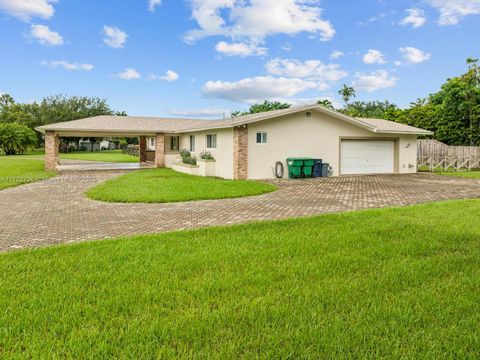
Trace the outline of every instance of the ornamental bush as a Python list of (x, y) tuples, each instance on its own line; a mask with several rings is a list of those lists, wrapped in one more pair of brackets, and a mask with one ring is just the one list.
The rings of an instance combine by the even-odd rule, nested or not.
[(27, 126), (15, 123), (0, 123), (0, 149), (7, 155), (14, 155), (23, 153), (29, 149), (37, 145), (37, 137), (35, 132), (29, 128)]

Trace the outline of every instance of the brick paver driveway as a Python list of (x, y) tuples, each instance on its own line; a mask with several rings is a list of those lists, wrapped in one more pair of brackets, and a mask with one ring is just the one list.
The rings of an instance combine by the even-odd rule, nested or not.
[(451, 199), (474, 198), (480, 197), (480, 181), (475, 180), (445, 177), (427, 174), (412, 175), (344, 177), (295, 181), (278, 181), (279, 191), (261, 196), (236, 199), (167, 204), (112, 204), (89, 200), (82, 193), (95, 184), (123, 173), (119, 171), (99, 171), (95, 172), (66, 173), (55, 178), (0, 191), (0, 251), (93, 239), (109, 238), (124, 235), (154, 233), (180, 229), (239, 223), (256, 220), (277, 219), (352, 210), (393, 206), (398, 206)]

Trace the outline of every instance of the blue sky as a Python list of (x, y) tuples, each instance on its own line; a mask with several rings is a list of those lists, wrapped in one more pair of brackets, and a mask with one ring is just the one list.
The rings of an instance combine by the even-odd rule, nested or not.
[(9, 93), (18, 101), (31, 102), (53, 94), (97, 96), (106, 99), (115, 110), (126, 110), (129, 115), (188, 117), (218, 117), (235, 109), (244, 110), (249, 104), (267, 99), (287, 101), (295, 104), (308, 103), (327, 97), (340, 106), (341, 102), (337, 92), (344, 82), (356, 87), (358, 100), (388, 100), (403, 106), (438, 89), (447, 78), (464, 72), (466, 57), (480, 57), (480, 0), (343, 0), (164, 0), (0, 0), (0, 92)]

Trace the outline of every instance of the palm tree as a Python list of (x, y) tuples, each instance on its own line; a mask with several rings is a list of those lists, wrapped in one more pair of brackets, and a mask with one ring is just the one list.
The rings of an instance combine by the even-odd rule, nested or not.
[(319, 100), (318, 99), (317, 104), (322, 106), (328, 109), (333, 110), (335, 110), (334, 109), (333, 105), (331, 101), (327, 99), (322, 99), (324, 100)]
[(352, 87), (350, 87), (345, 84), (344, 84), (342, 88), (338, 92), (339, 95), (341, 95), (345, 103), (345, 108), (347, 105), (349, 100), (352, 98), (356, 97), (356, 93), (354, 88)]

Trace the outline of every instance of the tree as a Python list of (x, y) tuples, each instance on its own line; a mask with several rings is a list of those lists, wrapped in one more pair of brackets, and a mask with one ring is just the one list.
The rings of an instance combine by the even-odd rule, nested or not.
[(387, 101), (370, 101), (366, 102), (362, 101), (355, 101), (355, 102), (347, 104), (343, 112), (348, 115), (354, 117), (373, 118), (384, 119), (386, 115), (389, 111), (393, 111), (398, 108), (396, 105), (391, 103)]
[(20, 153), (24, 153), (30, 147), (36, 146), (37, 139), (36, 135), (33, 130), (24, 125), (13, 123), (4, 123), (0, 125), (0, 149), (7, 155), (15, 155)]
[(231, 113), (232, 118), (233, 117), (250, 114), (260, 113), (270, 111), (290, 108), (292, 104), (277, 102), (279, 101), (271, 101), (265, 100), (263, 103), (250, 106), (249, 110), (245, 112), (237, 111), (239, 110), (233, 111)]
[(334, 107), (331, 101), (327, 99), (322, 99), (324, 100), (319, 100), (318, 99), (317, 104), (322, 106), (330, 110), (334, 110)]
[(341, 95), (345, 103), (345, 107), (346, 107), (350, 99), (356, 97), (356, 93), (354, 88), (352, 87), (350, 87), (345, 84), (344, 84), (342, 88), (338, 91), (338, 94)]

